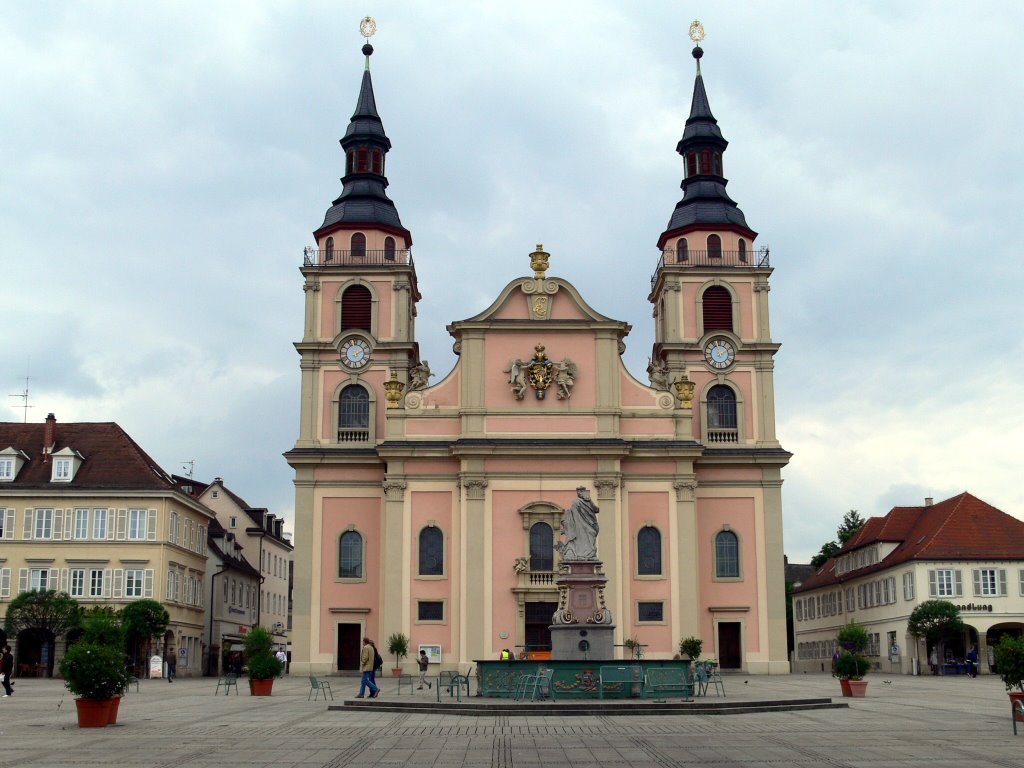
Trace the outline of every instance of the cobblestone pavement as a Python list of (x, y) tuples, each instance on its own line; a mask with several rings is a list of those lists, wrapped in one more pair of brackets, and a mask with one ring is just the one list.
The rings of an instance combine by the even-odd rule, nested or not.
[[(1024, 735), (1013, 737), (1006, 694), (998, 678), (872, 677), (866, 699), (850, 701), (850, 709), (717, 716), (685, 715), (521, 717), (327, 711), (324, 701), (307, 702), (308, 678), (278, 679), (271, 698), (250, 698), (243, 681), (239, 696), (213, 696), (216, 680), (145, 681), (120, 704), (119, 725), (102, 729), (78, 729), (73, 699), (57, 680), (18, 679), (15, 697), (0, 699), (0, 768), (99, 766), (106, 768), (252, 766), (341, 768), (345, 766), (497, 766), (501, 768), (559, 766), (643, 768), (662, 766), (847, 766), (870, 768), (1024, 766)], [(727, 694), (734, 699), (772, 699), (839, 695), (838, 682), (823, 674), (773, 677), (726, 677)], [(338, 700), (356, 693), (356, 679), (330, 678)], [(382, 700), (397, 698), (394, 680), (383, 683)], [(425, 701), (434, 700), (432, 690), (413, 694)]]

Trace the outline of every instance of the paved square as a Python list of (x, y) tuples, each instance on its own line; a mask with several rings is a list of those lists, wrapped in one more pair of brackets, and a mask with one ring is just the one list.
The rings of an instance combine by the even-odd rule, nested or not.
[[(121, 704), (118, 727), (78, 729), (73, 700), (59, 681), (18, 679), (14, 698), (0, 699), (0, 768), (99, 766), (107, 768), (250, 766), (289, 767), (398, 766), (488, 766), (540, 768), (551, 766), (642, 768), (663, 766), (831, 766), (962, 768), (1024, 765), (1024, 728), (1019, 737), (1012, 736), (1008, 699), (998, 678), (920, 678), (871, 676), (867, 699), (850, 701), (850, 709), (721, 716), (663, 716), (479, 717), (379, 712), (328, 712), (323, 701), (307, 702), (308, 679), (288, 678), (276, 682), (272, 698), (251, 698), (243, 683), (237, 696), (213, 696), (216, 680), (142, 681), (140, 693), (130, 693)], [(824, 675), (795, 675), (787, 677), (726, 677), (727, 695), (737, 699), (764, 699), (839, 695), (838, 682)], [(356, 693), (357, 679), (331, 678), (337, 700)], [(397, 698), (395, 681), (384, 679), (382, 701)], [(433, 700), (432, 690), (415, 693), (422, 700)]]

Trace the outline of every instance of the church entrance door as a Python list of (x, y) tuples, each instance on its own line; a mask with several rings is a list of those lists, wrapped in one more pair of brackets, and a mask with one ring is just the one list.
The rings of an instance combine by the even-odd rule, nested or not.
[(361, 624), (338, 623), (337, 670), (358, 670), (361, 645)]
[(742, 665), (741, 638), (741, 624), (737, 622), (719, 622), (718, 627), (719, 664), (722, 669), (740, 669)]
[(558, 607), (558, 602), (526, 602), (525, 607), (525, 643), (527, 652), (541, 652), (550, 653), (552, 647), (550, 628), (553, 615)]

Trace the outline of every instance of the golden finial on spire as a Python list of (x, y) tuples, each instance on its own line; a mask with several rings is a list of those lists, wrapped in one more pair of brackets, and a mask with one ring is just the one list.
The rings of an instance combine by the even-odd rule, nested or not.
[(702, 42), (705, 36), (705, 32), (702, 24), (699, 20), (695, 20), (690, 24), (688, 35), (692, 42), (697, 46)]
[(530, 254), (530, 260), (531, 268), (534, 270), (535, 278), (540, 279), (545, 278), (550, 256), (551, 255), (543, 250), (543, 245), (538, 243), (534, 252)]
[(371, 16), (365, 16), (360, 22), (359, 27), (360, 33), (365, 39), (368, 44), (370, 38), (376, 33), (377, 27), (376, 21)]

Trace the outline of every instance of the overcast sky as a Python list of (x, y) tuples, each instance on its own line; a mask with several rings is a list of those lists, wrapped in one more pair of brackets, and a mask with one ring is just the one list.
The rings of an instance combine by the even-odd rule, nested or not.
[(1, 420), (22, 421), (20, 393), (29, 374), (30, 421), (116, 421), (169, 472), (194, 459), (197, 479), (221, 477), (248, 502), (293, 517), (292, 472), (281, 456), (297, 438), (299, 371), (293, 344), (303, 332), (301, 254), (340, 188), (343, 160), (338, 144), (355, 104), (363, 63), (358, 22), (367, 13), (378, 20), (372, 69), (378, 108), (394, 146), (388, 158), (389, 193), (411, 233), (422, 295), (417, 326), (422, 353), (440, 379), (455, 362), (445, 324), (483, 310), (507, 282), (528, 272), (527, 254), (541, 241), (552, 254), (551, 274), (570, 280), (597, 311), (632, 323), (625, 362), (641, 380), (653, 338), (648, 282), (659, 255), (655, 244), (680, 196), (681, 160), (673, 151), (689, 109), (695, 71), (686, 32), (694, 17), (705, 24), (703, 71), (712, 109), (730, 145), (724, 161), (730, 192), (773, 255), (771, 299), (779, 438), (795, 456), (784, 474), (785, 545), (792, 562), (809, 559), (851, 507), (868, 516), (966, 491), (1023, 518), (1024, 347), (1020, 309), (1024, 78), (1018, 55), (1024, 10), (1021, 2), (744, 2), (213, 2), (196, 2), (3, 2), (0, 17), (0, 190)]

